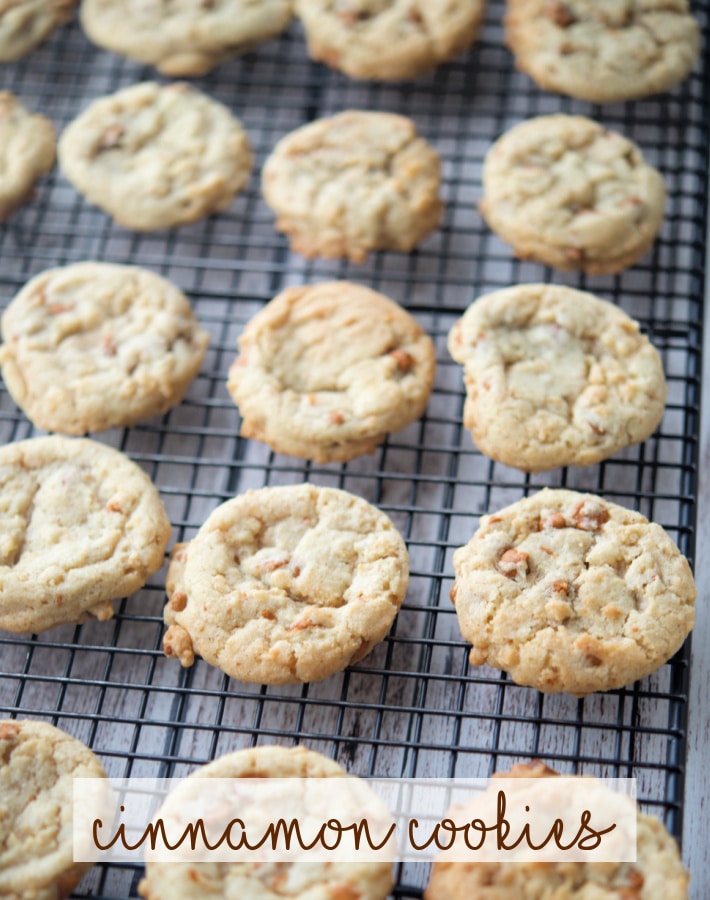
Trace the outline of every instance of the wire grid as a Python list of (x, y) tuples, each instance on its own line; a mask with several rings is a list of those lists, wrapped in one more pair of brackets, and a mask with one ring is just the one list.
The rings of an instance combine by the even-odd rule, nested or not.
[[(386, 510), (406, 537), (412, 562), (410, 591), (390, 635), (369, 656), (343, 673), (310, 685), (267, 687), (239, 684), (199, 660), (189, 671), (161, 654), (164, 568), (143, 590), (119, 603), (113, 621), (56, 628), (37, 637), (0, 633), (0, 715), (46, 719), (88, 743), (114, 776), (179, 776), (229, 750), (265, 743), (305, 743), (363, 776), (482, 776), (537, 756), (561, 771), (637, 777), (640, 801), (680, 837), (685, 755), (689, 647), (652, 676), (628, 688), (579, 700), (518, 687), (497, 670), (470, 667), (450, 599), (453, 549), (469, 540), (482, 513), (498, 509), (546, 485), (589, 490), (636, 509), (663, 525), (692, 561), (695, 534), (708, 152), (707, 61), (678, 90), (658, 98), (600, 108), (543, 93), (515, 69), (502, 43), (502, 2), (490, 2), (482, 37), (467, 55), (410, 84), (358, 84), (308, 61), (300, 27), (195, 82), (242, 118), (257, 156), (257, 173), (227, 213), (171, 232), (135, 234), (114, 225), (79, 196), (56, 171), (40, 184), (36, 199), (1, 228), (0, 294), (5, 305), (27, 279), (48, 267), (89, 259), (146, 265), (184, 288), (213, 340), (202, 370), (180, 407), (131, 429), (106, 432), (96, 438), (124, 450), (155, 479), (171, 517), (174, 541), (189, 539), (217, 504), (250, 487), (309, 481), (350, 490)], [(461, 425), (464, 398), (461, 371), (447, 355), (445, 341), (451, 325), (478, 295), (510, 283), (544, 280), (593, 290), (636, 317), (661, 352), (670, 388), (663, 424), (650, 440), (594, 467), (525, 475), (485, 459)], [(389, 438), (375, 454), (345, 464), (317, 465), (277, 455), (239, 436), (239, 417), (224, 384), (244, 323), (283, 287), (328, 278), (348, 278), (387, 293), (410, 310), (437, 342), (438, 370), (435, 390), (424, 418)], [(666, 177), (669, 199), (662, 235), (640, 264), (618, 277), (585, 278), (518, 261), (485, 226), (477, 212), (482, 159), (492, 140), (524, 117), (558, 111), (588, 114), (635, 139)], [(366, 263), (308, 262), (290, 252), (259, 195), (258, 170), (276, 141), (294, 126), (350, 107), (388, 110), (410, 115), (443, 157), (446, 216), (442, 227), (411, 254), (375, 253)], [(50, 115), (59, 130), (95, 97), (156, 75), (153, 71), (94, 48), (72, 23), (24, 60), (1, 71), (3, 86), (16, 92), (29, 107)], [(135, 897), (139, 867), (103, 865), (90, 872), (75, 896)], [(0, 439), (13, 442), (37, 433), (3, 390), (0, 399)], [(420, 897), (427, 869), (409, 865), (399, 871), (396, 897)], [(695, 9), (707, 37), (707, 9)]]

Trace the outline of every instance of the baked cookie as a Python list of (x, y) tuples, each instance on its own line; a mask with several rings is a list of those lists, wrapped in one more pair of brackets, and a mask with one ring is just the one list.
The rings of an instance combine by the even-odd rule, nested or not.
[(435, 150), (417, 134), (414, 123), (406, 117), (388, 113), (350, 110), (300, 127), (280, 140), (262, 168), (262, 189), (265, 200), (277, 215), (276, 227), (288, 236), (293, 250), (307, 257), (346, 258), (361, 263), (371, 250), (395, 250), (407, 252), (439, 224), (444, 207), (438, 195), (440, 184), (440, 160)]
[(60, 624), (81, 622), (93, 617), (104, 620), (114, 615), (112, 601), (138, 590), (161, 565), (171, 528), (157, 491), (146, 474), (123, 453), (91, 440), (51, 436), (20, 441), (0, 447), (0, 628), (13, 632), (39, 632)]
[(80, 12), (82, 26), (90, 40), (100, 46), (143, 63), (152, 65), (167, 76), (200, 76), (230, 58), (249, 51), (256, 45), (277, 35), (289, 25), (292, 15), (291, 0), (175, 0), (168, 4), (155, 0), (84, 0)]
[(0, 895), (6, 900), (59, 900), (68, 896), (91, 864), (73, 862), (73, 778), (105, 778), (106, 774), (98, 758), (82, 743), (59, 729), (40, 721), (2, 719), (0, 723)]
[(517, 257), (533, 259), (562, 270), (581, 270), (591, 275), (617, 273), (638, 261), (651, 246), (661, 226), (665, 204), (665, 187), (662, 175), (645, 161), (639, 148), (628, 139), (585, 117), (560, 114), (529, 119), (511, 129), (494, 143), (485, 157), (483, 172), (484, 196), (479, 208), (487, 223), (501, 238), (512, 245)]
[(69, 19), (78, 0), (0, 0), (0, 62), (14, 62), (28, 53), (41, 43), (60, 25)]
[(20, 291), (2, 315), (3, 344), (0, 351), (3, 378), (12, 397), (37, 427), (66, 434), (79, 434), (127, 425), (177, 406), (200, 367), (210, 336), (200, 329), (186, 296), (166, 279), (137, 267), (88, 262), (47, 271), (35, 277)]
[[(676, 842), (657, 818), (637, 811), (637, 856), (635, 862), (608, 863), (520, 861), (512, 862), (434, 862), (423, 900), (548, 900), (578, 897), (599, 900), (637, 900), (687, 900), (689, 876), (682, 863)], [(515, 764), (509, 772), (495, 773), (494, 777), (531, 779), (557, 776), (556, 772), (537, 760), (529, 764)]]
[(409, 79), (428, 71), (463, 52), (473, 43), (483, 19), (484, 0), (441, 0), (413, 3), (409, 0), (296, 0), (295, 10), (304, 27), (310, 57), (357, 79), (390, 80)]
[(245, 492), (216, 508), (191, 542), (175, 546), (167, 575), (168, 602), (163, 615), (168, 628), (164, 640), (164, 652), (190, 667), (196, 653), (237, 680), (266, 684), (283, 684), (321, 680), (361, 659), (387, 634), (405, 595), (408, 583), (408, 553), (401, 537), (386, 514), (350, 493), (307, 483)]
[(407, 311), (380, 293), (350, 282), (331, 282), (285, 289), (248, 323), (239, 341), (240, 354), (229, 370), (228, 388), (243, 417), (241, 434), (267, 442), (275, 451), (320, 462), (345, 461), (374, 450), (389, 432), (401, 429), (422, 415), (432, 390), (436, 364), (434, 343)]
[[(146, 877), (139, 883), (138, 893), (147, 900), (219, 900), (230, 897), (246, 900), (264, 900), (268, 898), (287, 898), (293, 900), (385, 900), (393, 885), (392, 864), (384, 861), (355, 862), (331, 861), (321, 863), (305, 861), (287, 862), (271, 862), (252, 852), (255, 861), (241, 862), (192, 863), (176, 861), (159, 862), (147, 858)], [(332, 760), (305, 747), (258, 746), (229, 753), (196, 771), (177, 788), (184, 793), (194, 779), (230, 779), (235, 794), (241, 789), (235, 779), (248, 779), (247, 793), (256, 778), (263, 795), (267, 788), (263, 779), (346, 779), (336, 791), (337, 800), (346, 795), (346, 782), (362, 796), (371, 793), (362, 780), (347, 775), (346, 771)], [(172, 800), (169, 795), (159, 814), (164, 818)], [(309, 812), (304, 805), (301, 811), (304, 819)], [(226, 818), (225, 811), (220, 811), (219, 820)], [(210, 798), (210, 791), (205, 787), (202, 792)], [(362, 817), (362, 807), (356, 812)], [(204, 801), (198, 805), (204, 809)]]
[(60, 168), (77, 190), (125, 227), (140, 231), (158, 230), (190, 222), (227, 208), (248, 179), (252, 163), (252, 156), (246, 133), (239, 122), (226, 107), (185, 83), (176, 83), (165, 86), (147, 82), (134, 85), (95, 101), (66, 127), (59, 141), (58, 152)]
[(55, 159), (55, 131), (48, 117), (30, 113), (14, 94), (4, 90), (0, 94), (0, 145), (3, 149), (0, 159), (0, 221), (5, 221), (14, 211), (32, 198), (36, 181), (52, 169)]
[(683, 80), (690, 72), (699, 53), (700, 33), (698, 24), (691, 14), (687, 0), (618, 0), (612, 3), (593, 0), (508, 0), (505, 21), (505, 41), (515, 55), (517, 67), (531, 76), (540, 87), (591, 102), (602, 103), (633, 99), (665, 91)]
[(615, 306), (588, 293), (557, 285), (525, 284), (498, 291), (477, 299), (451, 329), (448, 345), (452, 357), (463, 366), (467, 396), (463, 420), (481, 451), (495, 460), (526, 471), (540, 471), (566, 465), (585, 466), (607, 458), (625, 446), (645, 440), (656, 429), (663, 415), (667, 390), (660, 356), (632, 319)]
[(462, 634), (473, 645), (469, 659), (474, 666), (486, 664), (507, 671), (517, 684), (532, 686), (545, 693), (568, 692), (577, 696), (623, 687), (655, 671), (679, 649), (694, 624), (694, 602), (697, 594), (688, 562), (664, 530), (640, 514), (590, 494), (545, 489), (492, 515), (483, 516), (478, 529), (469, 542), (454, 553), (455, 580), (451, 593)]

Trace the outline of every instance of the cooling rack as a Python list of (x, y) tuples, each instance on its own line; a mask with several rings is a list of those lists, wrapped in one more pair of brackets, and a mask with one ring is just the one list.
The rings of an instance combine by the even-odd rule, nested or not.
[[(481, 776), (534, 756), (560, 770), (637, 778), (641, 803), (681, 837), (687, 724), (688, 646), (654, 675), (628, 688), (579, 700), (518, 687), (496, 670), (470, 668), (449, 597), (453, 550), (471, 536), (481, 516), (547, 485), (589, 490), (636, 509), (663, 525), (692, 562), (695, 538), (709, 125), (707, 57), (678, 90), (656, 98), (600, 108), (543, 93), (515, 69), (502, 43), (502, 2), (490, 2), (481, 39), (467, 55), (410, 84), (358, 84), (308, 61), (299, 27), (195, 82), (242, 118), (256, 153), (257, 171), (280, 136), (308, 120), (353, 106), (409, 114), (443, 157), (446, 214), (442, 227), (411, 254), (375, 253), (366, 264), (308, 262), (291, 253), (260, 198), (257, 173), (227, 213), (171, 232), (136, 234), (119, 227), (80, 198), (56, 170), (39, 185), (36, 198), (1, 229), (0, 298), (5, 305), (24, 282), (47, 267), (91, 259), (143, 265), (174, 280), (188, 295), (213, 340), (201, 373), (179, 408), (127, 430), (116, 430), (96, 436), (134, 458), (157, 483), (173, 524), (173, 541), (189, 539), (216, 505), (246, 488), (305, 481), (347, 489), (378, 505), (392, 517), (408, 541), (412, 566), (411, 589), (391, 633), (367, 658), (341, 674), (311, 685), (271, 688), (236, 683), (200, 661), (189, 671), (161, 655), (164, 568), (143, 590), (119, 603), (113, 621), (57, 628), (40, 636), (0, 634), (0, 715), (39, 718), (58, 725), (90, 745), (115, 776), (178, 776), (232, 749), (265, 743), (307, 744), (363, 776)], [(484, 292), (518, 282), (542, 280), (591, 289), (637, 318), (662, 355), (669, 385), (668, 409), (655, 436), (599, 465), (529, 476), (489, 461), (476, 450), (462, 424), (462, 375), (445, 350), (447, 331), (469, 303)], [(347, 278), (383, 291), (407, 307), (432, 336), (438, 349), (438, 374), (432, 399), (424, 418), (389, 439), (375, 454), (346, 464), (316, 465), (273, 454), (262, 445), (239, 438), (239, 418), (224, 385), (243, 324), (284, 286), (328, 278)], [(565, 276), (537, 264), (513, 260), (508, 248), (487, 230), (476, 210), (483, 156), (494, 138), (524, 117), (558, 111), (588, 114), (637, 141), (666, 177), (669, 199), (663, 230), (651, 252), (631, 270), (614, 277)], [(156, 73), (91, 46), (76, 24), (69, 24), (27, 58), (0, 71), (1, 84), (62, 127), (93, 99)], [(127, 865), (96, 866), (75, 894), (105, 899), (135, 897), (140, 868)], [(17, 441), (36, 433), (2, 388), (0, 396), (0, 441)], [(419, 898), (428, 873), (419, 865), (399, 869), (396, 898)], [(696, 12), (707, 38), (708, 10), (697, 4)]]

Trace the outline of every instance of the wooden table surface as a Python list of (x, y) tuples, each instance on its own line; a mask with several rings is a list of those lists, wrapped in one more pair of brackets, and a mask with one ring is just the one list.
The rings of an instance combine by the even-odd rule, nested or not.
[[(704, 337), (700, 459), (699, 467), (699, 499), (695, 575), (698, 592), (696, 619), (692, 640), (688, 732), (688, 754), (686, 778), (683, 855), (692, 874), (690, 895), (693, 900), (707, 900), (710, 896), (710, 329), (706, 324)], [(710, 296), (710, 276), (706, 279), (705, 303)]]

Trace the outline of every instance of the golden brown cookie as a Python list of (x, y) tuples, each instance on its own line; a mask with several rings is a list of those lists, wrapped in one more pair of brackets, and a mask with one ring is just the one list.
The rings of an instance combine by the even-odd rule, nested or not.
[(59, 729), (40, 721), (2, 719), (0, 723), (0, 896), (5, 900), (60, 900), (69, 896), (91, 863), (74, 863), (73, 822), (73, 778), (105, 778), (106, 774), (98, 758), (82, 743)]
[(463, 636), (473, 644), (469, 658), (473, 665), (488, 665), (507, 671), (515, 682), (549, 693), (565, 691), (578, 696), (625, 686), (655, 671), (680, 648), (694, 624), (694, 604), (697, 594), (689, 564), (662, 527), (647, 520), (644, 516), (591, 494), (546, 489), (483, 518), (470, 541), (454, 553), (455, 579), (451, 594)]
[(265, 684), (285, 684), (320, 680), (360, 660), (387, 634), (405, 595), (409, 578), (408, 557), (404, 542), (385, 513), (348, 492), (307, 483), (245, 492), (216, 508), (190, 543), (175, 546), (168, 571), (164, 647), (167, 656), (177, 657), (184, 666), (192, 666), (196, 654), (238, 680)]
[(55, 160), (55, 132), (51, 122), (46, 116), (30, 113), (14, 94), (4, 90), (0, 95), (0, 146), (2, 150), (0, 156), (0, 222), (5, 221), (16, 209), (32, 199), (36, 181), (53, 168)]
[(542, 88), (598, 103), (614, 102), (642, 97), (668, 90), (686, 77), (692, 69), (700, 48), (700, 29), (690, 10), (688, 0), (616, 0), (612, 2), (587, 0), (508, 0), (505, 27), (506, 42), (515, 55), (518, 68), (530, 75)]
[(159, 71), (168, 76), (200, 76), (230, 58), (249, 51), (256, 45), (277, 35), (287, 27), (291, 19), (291, 0), (172, 0), (168, 4), (155, 0), (84, 0), (81, 7), (81, 24), (88, 37), (96, 44), (140, 62), (156, 66)]
[(296, 0), (295, 10), (304, 27), (310, 56), (354, 78), (392, 81), (413, 78), (460, 54), (473, 43), (483, 19), (484, 0), (440, 0), (414, 3), (410, 0)]
[(54, 30), (69, 19), (78, 0), (0, 0), (0, 63), (14, 62), (24, 56), (49, 37)]
[(645, 440), (657, 427), (663, 415), (667, 390), (660, 356), (633, 320), (617, 307), (588, 293), (557, 285), (527, 284), (500, 290), (477, 299), (454, 325), (447, 341), (452, 358), (463, 365), (467, 396), (463, 420), (481, 451), (496, 460), (525, 471), (540, 471), (566, 465), (585, 466), (607, 458), (625, 446)]
[(559, 114), (528, 119), (508, 131), (493, 144), (485, 158), (483, 173), (484, 195), (479, 208), (490, 228), (512, 246), (517, 256), (545, 263), (561, 270), (581, 270), (592, 275), (617, 273), (637, 262), (651, 246), (661, 226), (665, 207), (665, 186), (661, 174), (646, 162), (637, 144), (583, 116)]
[(329, 282), (284, 290), (248, 323), (239, 341), (240, 354), (229, 370), (228, 388), (243, 417), (242, 435), (267, 442), (275, 451), (320, 462), (345, 461), (374, 450), (388, 433), (402, 428), (422, 415), (432, 390), (436, 364), (434, 344), (410, 314), (386, 296), (350, 282)]
[(173, 227), (225, 210), (248, 180), (252, 164), (252, 154), (244, 128), (227, 107), (185, 83), (161, 84), (146, 82), (133, 85), (96, 100), (65, 128), (58, 145), (59, 164), (63, 173), (79, 192), (125, 227), (140, 231), (149, 231)]
[[(214, 863), (160, 862), (147, 859), (146, 876), (139, 884), (139, 894), (147, 900), (215, 900), (231, 897), (241, 900), (262, 900), (280, 898), (287, 900), (385, 900), (393, 885), (392, 864), (384, 861), (350, 862), (309, 862), (307, 856), (304, 862), (271, 862), (255, 855), (254, 862)], [(343, 778), (348, 774), (337, 763), (305, 747), (259, 746), (227, 754), (195, 771), (188, 779), (254, 779), (285, 778), (300, 779)], [(368, 790), (364, 785), (357, 785), (360, 792)], [(170, 794), (163, 808), (169, 807)], [(304, 806), (303, 817), (308, 814)]]
[(361, 263), (372, 250), (409, 251), (439, 224), (444, 207), (438, 195), (440, 186), (440, 159), (433, 147), (418, 135), (414, 122), (403, 116), (381, 112), (350, 110), (331, 117), (319, 119), (295, 130), (280, 140), (265, 163), (262, 174), (262, 189), (265, 200), (277, 215), (276, 228), (288, 236), (292, 249), (307, 257), (346, 258)]
[(11, 395), (35, 425), (49, 431), (75, 435), (129, 425), (177, 406), (201, 366), (210, 336), (201, 329), (183, 292), (159, 275), (137, 267), (87, 262), (44, 272), (27, 283), (3, 313), (0, 358), (3, 378)]
[[(424, 900), (559, 900), (575, 898), (594, 900), (681, 900), (687, 900), (689, 876), (682, 863), (676, 842), (657, 818), (637, 811), (637, 857), (635, 862), (610, 863), (560, 862), (450, 862), (436, 861), (432, 868), (429, 883), (424, 893)], [(529, 764), (515, 764), (509, 772), (495, 773), (494, 777), (531, 779), (554, 776), (558, 774), (537, 760)]]
[(123, 453), (91, 440), (53, 436), (17, 442), (0, 447), (0, 628), (14, 632), (39, 632), (60, 624), (81, 622), (93, 617), (104, 620), (113, 616), (113, 601), (138, 590), (161, 565), (171, 528), (157, 490), (145, 473)]

